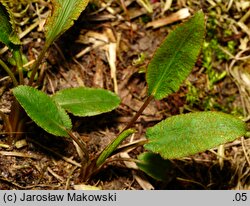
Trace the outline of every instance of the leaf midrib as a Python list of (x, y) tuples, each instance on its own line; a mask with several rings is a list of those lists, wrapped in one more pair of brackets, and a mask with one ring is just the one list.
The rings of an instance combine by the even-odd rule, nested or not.
[[(65, 131), (66, 131), (67, 128), (63, 125), (66, 122), (60, 121), (60, 124), (57, 120), (56, 122), (55, 120), (50, 118), (51, 116), (49, 112), (44, 112), (46, 113), (40, 114), (46, 118), (46, 121), (48, 121), (55, 125), (57, 125), (57, 126)], [(39, 122), (39, 121), (32, 119), (39, 125), (41, 125), (40, 123), (42, 122), (42, 125), (47, 125), (48, 124), (44, 124), (44, 121)], [(36, 110), (39, 111), (40, 109), (40, 107), (36, 107)], [(35, 113), (35, 115), (32, 115), (30, 116), (40, 116), (36, 114), (38, 114), (39, 113)], [(64, 118), (59, 118), (59, 120), (61, 120)], [(59, 110), (58, 108), (55, 109)], [(29, 113), (31, 112), (26, 112)], [(46, 128), (48, 127), (43, 127)]]
[[(51, 33), (50, 34), (49, 38), (53, 38), (50, 40), (52, 41), (60, 35), (64, 30), (63, 28), (65, 27), (65, 22), (67, 22), (67, 18), (71, 17), (70, 16), (69, 13), (72, 12), (74, 7), (70, 6), (72, 5), (76, 2), (72, 1), (68, 0), (69, 1), (66, 1), (64, 5), (63, 1), (58, 2), (59, 5), (60, 3), (61, 8), (58, 8), (56, 12), (57, 12), (58, 15), (57, 20), (55, 24), (56, 28), (54, 28), (51, 30), (55, 32)], [(64, 13), (63, 13), (59, 11), (64, 11)], [(70, 3), (74, 2), (73, 3), (73, 4)], [(71, 9), (68, 9), (69, 8)]]
[[(62, 102), (58, 101), (58, 102), (61, 106), (70, 105), (74, 104), (75, 105), (90, 104), (95, 103), (96, 105), (97, 101), (95, 100), (91, 101), (87, 100), (85, 102), (85, 100), (83, 101), (64, 101)], [(110, 103), (110, 104), (114, 102), (110, 100), (111, 101), (106, 101), (102, 99), (101, 102), (104, 103)]]
[(176, 56), (177, 56), (179, 52), (181, 47), (185, 44), (186, 40), (191, 35), (193, 31), (190, 30), (190, 32), (185, 39), (183, 37), (181, 43), (179, 45), (177, 50), (175, 51), (178, 51), (174, 53), (174, 58), (173, 56), (170, 62), (166, 68), (165, 69), (163, 73), (164, 74), (159, 76), (161, 76), (158, 82), (155, 87), (155, 88), (152, 92), (153, 97), (159, 88), (160, 86), (160, 85), (163, 80), (166, 74), (167, 75), (168, 75), (172, 73), (172, 72), (171, 68), (168, 72), (168, 70), (172, 65), (174, 61)]

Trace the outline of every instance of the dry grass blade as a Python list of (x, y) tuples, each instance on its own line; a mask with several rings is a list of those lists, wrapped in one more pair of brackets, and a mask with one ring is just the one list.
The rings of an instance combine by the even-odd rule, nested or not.
[(165, 26), (169, 24), (174, 23), (174, 22), (182, 20), (190, 16), (189, 10), (188, 8), (184, 8), (174, 13), (169, 16), (161, 18), (157, 20), (150, 22), (146, 25), (146, 28), (153, 27), (154, 29)]
[(242, 22), (239, 22), (237, 23), (240, 28), (249, 36), (250, 36), (250, 30), (247, 25)]
[(65, 190), (68, 190), (70, 186), (70, 181), (73, 177), (73, 175), (75, 171), (78, 167), (76, 166), (74, 166), (71, 171), (68, 175), (67, 182), (66, 180)]
[(81, 167), (81, 164), (75, 161), (70, 158), (68, 158), (53, 150), (33, 140), (29, 140), (31, 141), (35, 144), (44, 149), (56, 155), (60, 158), (61, 158), (65, 161), (69, 163), (78, 167)]
[[(144, 190), (152, 190), (154, 189), (153, 185), (149, 183), (149, 182), (146, 178), (141, 175), (138, 175), (134, 170), (133, 173), (132, 172), (134, 178), (138, 183)], [(138, 169), (137, 165), (135, 164), (137, 163), (126, 161), (124, 161), (124, 164), (129, 168)], [(120, 153), (120, 157), (123, 158), (131, 158), (127, 152), (122, 152), (124, 153)]]
[(92, 44), (92, 45), (87, 47), (81, 51), (77, 54), (76, 54), (75, 58), (77, 59), (83, 56), (89, 52), (97, 48), (101, 48), (105, 45), (108, 44), (109, 40), (106, 34), (104, 33), (99, 33), (92, 31), (88, 31), (84, 36), (80, 36), (78, 40), (76, 41), (77, 43), (86, 44)]
[(225, 149), (224, 145), (220, 145), (218, 148), (218, 152), (217, 150), (218, 155), (218, 159), (221, 171), (223, 169), (224, 163), (225, 153)]
[(41, 159), (41, 156), (34, 154), (30, 154), (19, 152), (14, 152), (0, 151), (0, 155), (7, 156), (23, 157), (24, 158), (40, 159)]
[(10, 145), (3, 143), (0, 142), (0, 147), (3, 148), (7, 149), (10, 148)]
[(61, 182), (64, 182), (65, 181), (64, 178), (55, 173), (49, 166), (47, 169), (49, 173), (53, 176), (58, 180)]
[[(230, 64), (227, 68), (228, 73), (233, 77), (233, 79), (238, 87), (241, 96), (241, 100), (243, 108), (244, 114), (244, 119), (247, 121), (250, 117), (250, 88), (250, 78), (247, 68), (248, 70), (248, 62), (246, 65), (245, 62), (240, 63), (239, 66), (235, 66), (237, 62), (242, 61), (240, 60), (244, 58), (242, 56), (245, 52), (249, 51), (249, 47), (245, 50), (241, 51), (237, 54), (236, 54), (234, 59), (232, 60)], [(249, 57), (250, 56), (247, 56), (247, 60)]]
[[(150, 184), (146, 177), (142, 175), (137, 174), (137, 172), (136, 171), (132, 171), (132, 173), (134, 178), (138, 183), (144, 190), (153, 190), (154, 188), (152, 184)], [(132, 160), (128, 152), (132, 151), (135, 147), (129, 148), (129, 145), (135, 143), (139, 141), (134, 141), (134, 135), (131, 136), (130, 143), (126, 146), (128, 146), (128, 148), (126, 152), (120, 152), (119, 155), (122, 159), (126, 160)], [(137, 170), (139, 169), (135, 162), (131, 161), (123, 161), (126, 166), (127, 167), (132, 169)]]
[(242, 147), (246, 160), (249, 166), (250, 169), (250, 157), (249, 159), (250, 155), (250, 149), (246, 148), (245, 143), (244, 137), (241, 137)]
[(152, 6), (148, 0), (136, 0), (138, 4), (145, 8), (147, 11), (147, 12), (152, 13), (153, 11), (153, 10)]
[(173, 0), (166, 0), (165, 4), (164, 2), (164, 6), (162, 12), (163, 13), (164, 13), (171, 8), (171, 6), (173, 2)]
[(118, 94), (118, 87), (116, 73), (116, 52), (117, 44), (115, 43), (109, 43), (108, 48), (108, 52), (107, 50), (106, 54), (110, 68), (111, 72), (111, 78), (113, 79), (114, 89), (115, 93)]

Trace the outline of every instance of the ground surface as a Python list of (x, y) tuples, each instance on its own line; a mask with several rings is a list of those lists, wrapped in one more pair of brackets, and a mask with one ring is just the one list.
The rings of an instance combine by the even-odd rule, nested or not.
[[(156, 48), (171, 30), (187, 18), (202, 8), (207, 15), (207, 34), (203, 50), (193, 71), (177, 93), (173, 94), (161, 101), (152, 101), (135, 125), (138, 132), (126, 142), (132, 142), (144, 137), (145, 129), (170, 116), (193, 111), (215, 110), (230, 113), (248, 121), (250, 116), (250, 72), (249, 53), (250, 23), (249, 12), (250, 4), (248, 0), (219, 2), (215, 0), (191, 1), (187, 0), (165, 1), (151, 1), (154, 13), (149, 13), (139, 0), (101, 1), (93, 0), (86, 10), (71, 29), (64, 34), (50, 49), (44, 61), (44, 80), (41, 84), (43, 91), (52, 94), (60, 89), (79, 86), (100, 87), (116, 92), (122, 98), (122, 104), (115, 111), (95, 117), (83, 118), (77, 118), (73, 117), (74, 129), (86, 144), (91, 157), (95, 156), (117, 135), (143, 103), (147, 94), (147, 88), (143, 71)], [(242, 137), (231, 143), (224, 145), (224, 152), (220, 152), (217, 148), (193, 156), (172, 161), (172, 167), (165, 182), (156, 181), (122, 161), (111, 162), (99, 173), (87, 183), (104, 189), (235, 189), (250, 189), (250, 140)], [(80, 176), (80, 159), (74, 145), (69, 140), (49, 135), (30, 121), (27, 126), (26, 132), (21, 140), (21, 148), (8, 144), (8, 134), (2, 134), (0, 141), (0, 189), (78, 189), (83, 183)], [(40, 51), (44, 41), (43, 25), (51, 5), (49, 1), (41, 0), (33, 3), (21, 4), (17, 7), (15, 16), (19, 26), (19, 33), (22, 34), (23, 51), (31, 64)], [(0, 89), (1, 93), (0, 108), (3, 113), (9, 114), (12, 99), (11, 90), (12, 84), (5, 72), (0, 70)], [(130, 155), (133, 159), (143, 150), (139, 147), (123, 155)], [(10, 55), (9, 51), (1, 49), (1, 58), (7, 60)]]

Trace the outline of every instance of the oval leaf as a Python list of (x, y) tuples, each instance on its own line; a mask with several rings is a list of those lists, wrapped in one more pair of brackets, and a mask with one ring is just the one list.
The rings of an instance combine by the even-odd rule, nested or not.
[(53, 99), (63, 108), (69, 112), (77, 116), (90, 116), (97, 115), (103, 113), (108, 112), (116, 108), (120, 104), (120, 100), (118, 96), (112, 92), (107, 90), (101, 89), (81, 87), (77, 88), (75, 88), (65, 89), (58, 92), (54, 95), (53, 94)]
[(11, 49), (17, 50), (17, 48), (20, 43), (20, 41), (16, 33), (16, 32), (13, 16), (6, 2), (4, 1), (0, 1), (0, 41), (6, 45)]
[(188, 75), (191, 71), (195, 63), (201, 48), (202, 42), (204, 38), (205, 31), (205, 27), (204, 16), (203, 12), (199, 11), (190, 20), (186, 22), (170, 33), (162, 44), (157, 50), (153, 58), (149, 64), (147, 69), (146, 78), (148, 85), (148, 89), (149, 95), (153, 96), (159, 100), (174, 92), (178, 90), (182, 82), (186, 79)]
[(160, 155), (148, 152), (147, 152), (139, 155), (138, 158), (139, 162), (136, 163), (140, 170), (141, 170), (153, 178), (160, 181), (164, 181), (171, 180), (171, 174), (173, 166), (170, 160), (166, 160), (161, 157)]
[(68, 137), (67, 129), (69, 131), (72, 127), (71, 121), (69, 117), (65, 111), (58, 105), (46, 94), (32, 87), (26, 86), (19, 86), (13, 89), (14, 95), (18, 101), (27, 113), (30, 118), (38, 125), (48, 132), (54, 135), (59, 136), (64, 136)]
[(74, 21), (78, 18), (81, 13), (86, 7), (89, 1), (90, 0), (52, 0), (51, 2), (53, 7), (52, 14), (48, 19), (46, 23), (46, 29), (45, 27), (46, 33), (45, 32), (46, 38), (46, 43), (49, 44), (49, 45), (63, 33), (73, 25)]
[(246, 124), (242, 121), (228, 114), (223, 113), (219, 112), (197, 112), (170, 117), (151, 128), (147, 129), (146, 134), (147, 138), (150, 139), (148, 143), (144, 145), (145, 148), (153, 152), (158, 153), (165, 159), (178, 158), (198, 153), (225, 143), (234, 140), (239, 137), (245, 135), (246, 131)]

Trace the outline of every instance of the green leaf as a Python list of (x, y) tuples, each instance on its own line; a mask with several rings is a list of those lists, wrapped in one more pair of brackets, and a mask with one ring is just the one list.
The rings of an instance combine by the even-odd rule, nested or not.
[(135, 133), (135, 130), (133, 129), (128, 129), (124, 131), (109, 144), (101, 153), (97, 159), (96, 164), (97, 167), (101, 166), (105, 161), (108, 157), (110, 157), (115, 150), (120, 144), (123, 140), (124, 140), (129, 136), (134, 133)]
[(48, 19), (46, 25), (46, 34), (45, 32), (46, 38), (46, 43), (49, 45), (63, 33), (73, 25), (74, 21), (78, 18), (81, 13), (86, 7), (89, 1), (90, 0), (52, 0), (51, 2), (53, 7), (52, 14)]
[(148, 152), (147, 152), (139, 155), (138, 158), (139, 162), (137, 162), (137, 167), (138, 165), (139, 169), (146, 173), (148, 175), (157, 180), (161, 181), (165, 181), (169, 179), (171, 179), (172, 164), (170, 160), (166, 160), (161, 157), (160, 155)]
[(159, 153), (164, 159), (178, 158), (195, 154), (217, 146), (224, 143), (232, 141), (241, 136), (245, 135), (246, 131), (246, 124), (239, 119), (231, 115), (219, 112), (198, 112), (196, 113), (192, 113), (179, 115), (167, 118), (167, 119), (157, 124), (153, 127), (147, 129), (146, 133), (146, 137), (149, 139), (148, 143), (144, 145), (145, 148), (155, 153)]
[(64, 136), (68, 137), (67, 130), (71, 130), (72, 126), (71, 121), (69, 117), (65, 111), (58, 105), (46, 94), (32, 87), (26, 86), (19, 86), (13, 89), (14, 95), (18, 101), (27, 113), (30, 118), (38, 125), (48, 132), (54, 135), (59, 136)]
[(12, 13), (7, 4), (6, 1), (1, 0), (0, 3), (0, 41), (6, 45), (11, 49), (13, 50), (17, 50), (18, 46), (16, 46), (20, 44), (20, 41), (18, 37), (16, 32), (15, 25)]
[(97, 115), (103, 113), (108, 112), (116, 108), (120, 104), (120, 100), (118, 96), (112, 92), (107, 90), (101, 89), (81, 87), (77, 88), (75, 88), (65, 89), (58, 92), (54, 95), (53, 94), (53, 99), (63, 108), (69, 112), (77, 116), (90, 116)]
[(147, 69), (146, 78), (148, 85), (148, 89), (149, 95), (153, 96), (159, 100), (174, 92), (178, 90), (182, 82), (186, 79), (188, 75), (191, 71), (196, 61), (200, 51), (204, 37), (205, 31), (205, 26), (204, 15), (202, 11), (199, 11), (188, 21), (184, 23), (169, 34), (162, 44), (157, 50), (152, 60), (149, 64)]

